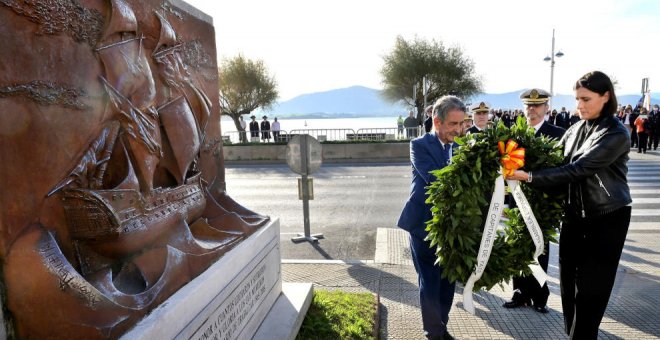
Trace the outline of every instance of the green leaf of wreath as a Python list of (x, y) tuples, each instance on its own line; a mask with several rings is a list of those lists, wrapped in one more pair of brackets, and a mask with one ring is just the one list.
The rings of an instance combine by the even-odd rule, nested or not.
[[(528, 126), (524, 118), (520, 117), (510, 129), (501, 123), (478, 134), (470, 134), (457, 140), (460, 146), (454, 154), (451, 164), (440, 170), (431, 172), (437, 179), (427, 188), (429, 196), (427, 202), (433, 205), (433, 218), (427, 222), (428, 239), (435, 248), (438, 259), (436, 263), (443, 267), (443, 276), (452, 281), (466, 282), (476, 267), (477, 257), (485, 222), (484, 217), (487, 213), (494, 185), (500, 166), (500, 156), (497, 145), (499, 141), (515, 140), (525, 151), (525, 170), (529, 171), (562, 165), (563, 154), (556, 141), (543, 137), (535, 137), (534, 129)], [(486, 268), (480, 280), (474, 286), (475, 291), (481, 288), (491, 289), (494, 285), (508, 282), (513, 276), (530, 274), (529, 265), (534, 263), (533, 256), (535, 247), (517, 207), (503, 211), (507, 219), (498, 233)], [(556, 233), (563, 216), (562, 204), (565, 190), (558, 188), (540, 190), (521, 182), (521, 187), (543, 232), (544, 239), (555, 241)]]

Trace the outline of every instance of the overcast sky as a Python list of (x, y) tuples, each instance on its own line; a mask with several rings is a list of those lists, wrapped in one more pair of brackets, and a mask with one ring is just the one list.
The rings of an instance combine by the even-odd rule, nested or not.
[(446, 46), (459, 47), (475, 62), (477, 74), (482, 77), (485, 93), (502, 93), (533, 87), (550, 88), (550, 63), (542, 60), (551, 53), (552, 29), (556, 30), (556, 52), (560, 50), (566, 55), (556, 60), (554, 76), (554, 93), (571, 94), (574, 81), (588, 71), (598, 69), (618, 80), (618, 94), (640, 93), (642, 77), (650, 77), (650, 91), (660, 92), (660, 0), (559, 0), (539, 1), (409, 0), (405, 1), (339, 0), (325, 1), (185, 0), (213, 17), (219, 58), (232, 58), (240, 53), (252, 60), (262, 59), (276, 79), (281, 102), (302, 94), (358, 85), (382, 89), (380, 71), (384, 56), (392, 50), (397, 34), (411, 41), (414, 37), (442, 41)]

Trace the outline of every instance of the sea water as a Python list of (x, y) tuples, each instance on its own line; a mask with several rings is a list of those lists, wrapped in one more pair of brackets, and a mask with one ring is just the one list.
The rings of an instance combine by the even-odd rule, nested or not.
[[(350, 118), (329, 118), (307, 119), (296, 119), (278, 118), (280, 125), (280, 129), (286, 131), (290, 131), (298, 129), (352, 129), (356, 131), (359, 129), (391, 128), (397, 128), (397, 115), (390, 117), (372, 117)], [(229, 133), (233, 131), (237, 131), (233, 121), (230, 117), (222, 116), (221, 122), (223, 133)], [(270, 116), (268, 120), (272, 125), (273, 120)], [(260, 123), (264, 120), (256, 120)], [(246, 122), (249, 124), (249, 118)], [(246, 130), (249, 128), (246, 125)]]

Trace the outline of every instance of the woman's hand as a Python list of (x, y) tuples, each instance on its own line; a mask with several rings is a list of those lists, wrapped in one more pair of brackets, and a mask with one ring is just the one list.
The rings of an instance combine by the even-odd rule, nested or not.
[(520, 170), (516, 170), (513, 175), (507, 176), (506, 179), (511, 180), (527, 181), (529, 178), (529, 176), (527, 172)]

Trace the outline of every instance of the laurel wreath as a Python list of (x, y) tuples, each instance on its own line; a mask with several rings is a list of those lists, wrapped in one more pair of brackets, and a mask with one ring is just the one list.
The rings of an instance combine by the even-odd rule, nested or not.
[[(428, 188), (428, 203), (432, 204), (433, 219), (427, 222), (428, 240), (436, 247), (437, 263), (443, 267), (443, 276), (452, 281), (466, 282), (477, 265), (477, 256), (495, 181), (501, 166), (498, 142), (512, 139), (525, 149), (525, 170), (529, 171), (561, 165), (563, 158), (562, 150), (557, 147), (557, 142), (546, 137), (535, 137), (534, 129), (528, 126), (524, 118), (520, 117), (510, 129), (501, 123), (478, 134), (470, 134), (456, 140), (460, 147), (455, 152), (450, 165), (432, 172), (438, 178)], [(491, 289), (494, 285), (506, 283), (514, 276), (532, 274), (528, 267), (533, 262), (535, 247), (518, 208), (504, 208), (506, 219), (495, 240), (490, 257), (482, 277), (475, 283), (474, 290), (482, 288)], [(562, 220), (564, 191), (559, 188), (539, 190), (521, 182), (521, 187), (543, 232), (544, 240), (556, 241), (556, 229)]]

